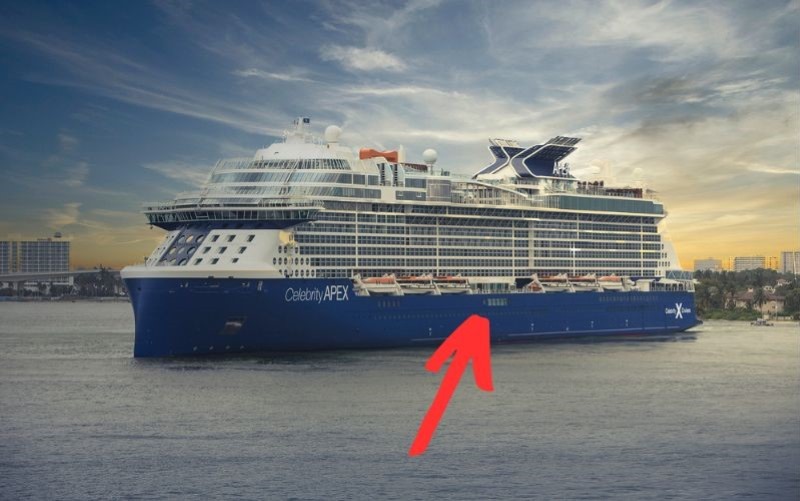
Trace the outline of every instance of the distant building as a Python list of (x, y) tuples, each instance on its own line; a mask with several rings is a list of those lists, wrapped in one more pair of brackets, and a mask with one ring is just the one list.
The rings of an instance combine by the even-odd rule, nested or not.
[(728, 271), (733, 271), (734, 269), (734, 257), (727, 257), (722, 260), (722, 269)]
[(710, 258), (710, 257), (706, 259), (698, 259), (694, 261), (694, 271), (722, 271), (722, 261), (718, 259)]
[[(70, 259), (70, 242), (60, 238), (58, 233), (52, 238), (43, 238), (35, 240), (22, 240), (16, 241), (10, 240), (0, 241), (0, 275), (18, 273), (45, 273), (68, 272)], [(73, 285), (73, 277), (54, 275), (40, 281), (29, 281), (26, 285), (35, 284), (39, 282), (46, 283), (50, 285)]]
[(785, 251), (781, 253), (781, 264), (780, 271), (784, 273), (800, 274), (800, 250), (796, 251)]
[(733, 267), (733, 271), (739, 272), (740, 271), (751, 270), (761, 268), (765, 268), (766, 261), (764, 256), (738, 256), (734, 258)]
[(778, 270), (779, 268), (778, 256), (767, 256), (765, 259), (765, 268), (768, 269)]
[(765, 292), (763, 296), (763, 303), (760, 305), (755, 304), (755, 295), (754, 291), (750, 290), (747, 292), (736, 294), (735, 301), (736, 308), (752, 308), (760, 312), (763, 316), (772, 315), (777, 315), (783, 312), (784, 308), (784, 296), (779, 295), (769, 292)]

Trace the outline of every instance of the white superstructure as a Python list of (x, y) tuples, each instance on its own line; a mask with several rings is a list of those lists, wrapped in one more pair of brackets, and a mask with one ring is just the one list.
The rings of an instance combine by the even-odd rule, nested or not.
[(662, 204), (640, 188), (607, 188), (601, 182), (585, 183), (572, 176), (562, 159), (574, 150), (577, 138), (560, 137), (525, 149), (515, 141), (492, 139), (490, 149), (496, 160), (469, 179), (435, 168), (436, 151), (426, 150), (422, 164), (404, 162), (404, 152), (353, 151), (339, 143), (339, 127), (329, 126), (322, 141), (309, 133), (310, 119), (300, 118), (282, 140), (257, 151), (253, 158), (218, 161), (201, 191), (179, 195), (174, 201), (149, 205), (145, 211), (151, 223), (171, 231), (143, 266), (129, 268), (127, 274), (181, 276), (339, 277), (431, 276), (464, 277), (485, 290), (513, 288), (518, 280), (562, 274), (608, 276), (663, 277), (680, 266), (657, 228), (665, 215)]

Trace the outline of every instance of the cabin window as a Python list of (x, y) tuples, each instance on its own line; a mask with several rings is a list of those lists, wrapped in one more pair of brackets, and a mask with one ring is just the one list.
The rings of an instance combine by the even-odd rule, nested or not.
[(250, 234), (252, 235), (248, 235), (247, 240), (247, 242), (252, 242), (254, 240), (255, 236), (255, 235)]
[(227, 247), (223, 246), (219, 248), (218, 253), (219, 254), (224, 254), (227, 249)]
[(227, 242), (232, 242), (234, 240), (235, 236), (236, 235), (228, 235), (227, 238)]
[(247, 247), (240, 247), (238, 251), (239, 254), (243, 254), (245, 252), (246, 248)]

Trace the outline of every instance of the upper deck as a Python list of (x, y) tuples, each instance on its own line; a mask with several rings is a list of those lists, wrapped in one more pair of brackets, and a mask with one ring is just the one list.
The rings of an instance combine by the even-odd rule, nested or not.
[(221, 160), (215, 165), (203, 187), (198, 191), (180, 194), (172, 201), (147, 204), (144, 211), (151, 223), (165, 228), (194, 221), (258, 220), (277, 228), (287, 227), (310, 220), (330, 202), (341, 201), (422, 206), (441, 205), (476, 209), (476, 214), (487, 207), (637, 215), (664, 217), (663, 205), (645, 190), (634, 188), (607, 188), (600, 182), (589, 183), (580, 181), (569, 173), (569, 165), (560, 163), (575, 147), (579, 139), (559, 136), (541, 144), (525, 149), (510, 141), (493, 140), (490, 150), (496, 157), (494, 162), (471, 177), (458, 175), (436, 168), (436, 153), (432, 150), (425, 151), (425, 163), (411, 163), (406, 161), (404, 152), (379, 152), (364, 150), (358, 154), (339, 144), (339, 128), (332, 126), (327, 128), (323, 142), (308, 132), (309, 119), (297, 119), (294, 130), (286, 131), (284, 139), (256, 152), (255, 157)]

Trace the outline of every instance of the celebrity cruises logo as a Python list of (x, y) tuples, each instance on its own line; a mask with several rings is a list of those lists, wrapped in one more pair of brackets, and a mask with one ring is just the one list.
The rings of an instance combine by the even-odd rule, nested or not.
[(328, 285), (324, 289), (316, 288), (287, 288), (285, 294), (285, 302), (313, 302), (320, 303), (330, 301), (349, 301), (349, 286), (341, 285)]
[(693, 311), (689, 308), (684, 308), (682, 303), (675, 303), (675, 308), (665, 308), (665, 314), (674, 314), (676, 319), (683, 319), (683, 314), (687, 314)]

